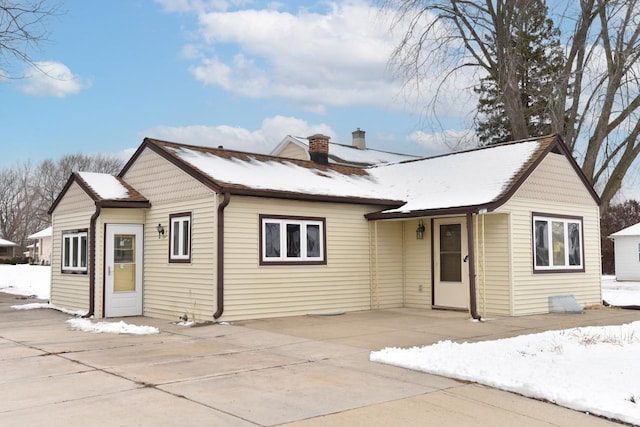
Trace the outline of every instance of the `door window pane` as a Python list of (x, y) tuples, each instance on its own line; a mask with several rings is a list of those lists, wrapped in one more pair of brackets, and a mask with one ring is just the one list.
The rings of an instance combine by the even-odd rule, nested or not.
[(462, 278), (462, 254), (461, 249), (462, 245), (461, 238), (461, 224), (447, 224), (445, 225), (440, 225), (440, 281), (445, 282), (461, 282)]

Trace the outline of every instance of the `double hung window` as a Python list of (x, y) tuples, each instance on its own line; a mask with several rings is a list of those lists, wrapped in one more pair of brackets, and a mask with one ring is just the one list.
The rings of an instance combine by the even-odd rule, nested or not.
[(169, 258), (170, 262), (191, 262), (191, 213), (182, 213), (170, 215), (170, 254)]

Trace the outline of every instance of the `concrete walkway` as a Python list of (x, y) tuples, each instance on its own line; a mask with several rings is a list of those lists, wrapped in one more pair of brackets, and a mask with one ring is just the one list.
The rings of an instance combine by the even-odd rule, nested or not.
[(249, 321), (189, 328), (177, 326), (165, 321), (141, 317), (125, 319), (129, 323), (160, 327), (161, 334), (143, 336), (95, 334), (71, 330), (64, 321), (70, 316), (51, 310), (17, 311), (9, 306), (31, 302), (0, 293), (0, 426), (422, 426), (439, 425), (462, 426), (614, 425), (606, 420), (483, 386), (369, 362), (369, 351), (385, 347), (423, 345), (446, 339), (472, 341), (492, 339), (572, 326), (618, 324), (640, 320), (640, 312), (610, 309), (592, 310), (582, 315), (549, 315), (520, 318), (500, 318), (482, 323), (470, 322), (464, 313), (404, 309), (353, 313), (335, 316), (310, 316)]

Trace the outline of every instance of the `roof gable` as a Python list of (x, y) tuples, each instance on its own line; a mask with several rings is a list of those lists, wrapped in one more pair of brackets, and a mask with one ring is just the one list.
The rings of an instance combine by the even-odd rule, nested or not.
[[(329, 151), (328, 155), (330, 164), (364, 167), (380, 164), (416, 159), (420, 158), (419, 156), (403, 154), (367, 148), (362, 149), (351, 145), (340, 144), (329, 141)], [(303, 151), (306, 160), (310, 160), (308, 139), (304, 138), (287, 135), (283, 140), (269, 155), (280, 156), (290, 144), (296, 145)]]
[(67, 192), (73, 183), (76, 183), (88, 196), (95, 204), (104, 207), (146, 207), (150, 206), (149, 201), (121, 178), (109, 174), (85, 172), (73, 172), (60, 193), (47, 213), (52, 214)]

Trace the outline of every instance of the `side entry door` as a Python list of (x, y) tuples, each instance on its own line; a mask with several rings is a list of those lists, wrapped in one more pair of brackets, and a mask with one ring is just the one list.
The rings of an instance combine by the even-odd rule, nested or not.
[(105, 317), (117, 317), (142, 315), (142, 297), (143, 247), (143, 226), (139, 224), (107, 224), (106, 229), (105, 260)]

